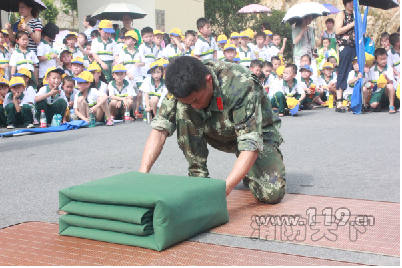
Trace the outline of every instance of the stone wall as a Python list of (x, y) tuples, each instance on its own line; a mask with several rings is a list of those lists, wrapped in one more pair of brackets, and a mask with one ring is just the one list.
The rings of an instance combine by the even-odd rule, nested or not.
[(76, 12), (74, 12), (74, 18), (71, 11), (70, 11), (68, 15), (63, 12), (64, 8), (62, 2), (61, 4), (61, 0), (52, 0), (54, 1), (54, 5), (58, 8), (59, 12), (59, 14), (57, 18), (56, 23), (61, 30), (66, 29), (70, 29), (70, 30), (79, 28), (79, 23), (78, 18)]
[[(383, 10), (374, 8), (370, 8), (368, 16), (367, 36), (374, 39), (376, 46), (380, 46), (380, 36), (382, 32), (386, 32), (391, 33), (395, 32), (400, 25), (400, 7), (385, 11)], [(311, 0), (262, 0), (261, 4), (271, 8), (279, 10), (286, 11), (293, 5), (305, 2), (309, 2)], [(314, 20), (316, 28), (316, 36), (318, 37), (321, 32), (325, 29), (325, 20), (330, 17), (335, 19), (335, 15), (331, 15), (326, 17), (320, 17)], [(315, 0), (315, 2), (331, 4), (338, 8), (339, 10), (343, 10), (344, 8), (342, 0)], [(397, 1), (400, 3), (400, 0)]]

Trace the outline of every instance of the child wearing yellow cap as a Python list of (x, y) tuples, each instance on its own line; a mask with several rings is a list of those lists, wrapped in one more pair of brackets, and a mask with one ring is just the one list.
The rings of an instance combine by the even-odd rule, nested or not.
[(5, 127), (7, 123), (7, 119), (5, 113), (5, 111), (3, 105), (5, 98), (9, 90), (9, 81), (2, 77), (0, 77), (0, 127)]
[[(283, 74), (285, 67), (286, 66), (279, 66), (277, 70), (277, 76), (273, 81), (269, 81), (269, 82), (268, 86), (266, 81), (265, 80), (263, 84), (264, 88), (267, 92), (270, 99), (272, 99), (280, 86), (278, 86), (281, 82), (283, 85)], [(265, 63), (271, 64), (268, 62), (264, 62), (264, 67), (265, 65)]]
[(157, 48), (157, 54), (156, 59), (159, 59), (163, 57), (164, 53), (164, 48), (162, 46), (163, 38), (165, 33), (159, 30), (155, 30), (154, 33), (154, 42)]
[(326, 63), (322, 65), (322, 71), (321, 75), (318, 79), (318, 88), (321, 100), (326, 102), (329, 98), (330, 93), (331, 94), (336, 97), (336, 90), (337, 78), (338, 77), (334, 76), (333, 71), (334, 67), (333, 66), (330, 62), (326, 62)]
[(93, 76), (94, 80), (94, 84), (97, 89), (103, 94), (109, 95), (108, 94), (108, 87), (104, 74), (101, 69), (98, 63), (96, 62), (92, 62), (87, 69)]
[(141, 56), (139, 50), (135, 47), (137, 43), (139, 37), (135, 31), (128, 31), (125, 35), (124, 40), (126, 47), (120, 52), (119, 59), (119, 64), (123, 64), (127, 70), (127, 74), (125, 79), (134, 85), (140, 86), (140, 84), (143, 80), (142, 72), (141, 67), (145, 65), (145, 63), (141, 62)]
[(218, 47), (215, 40), (211, 34), (211, 27), (210, 22), (208, 19), (204, 18), (199, 18), (197, 21), (197, 28), (201, 34), (198, 39), (195, 45), (194, 52), (194, 56), (199, 59), (201, 60), (208, 59), (217, 59), (217, 53)]
[(78, 34), (74, 32), (69, 32), (66, 36), (65, 38), (66, 42), (67, 43), (65, 48), (71, 52), (73, 57), (74, 58), (79, 57), (83, 58), (85, 51), (81, 51), (76, 45), (77, 44), (77, 40)]
[(44, 110), (48, 125), (52, 120), (54, 115), (58, 114), (62, 115), (62, 123), (66, 122), (66, 114), (65, 114), (67, 107), (67, 99), (63, 90), (60, 89), (62, 79), (61, 76), (65, 73), (61, 68), (49, 68), (45, 77), (48, 84), (44, 86), (39, 90), (34, 99), (35, 103), (36, 113), (36, 117), (38, 121), (42, 110)]
[(130, 82), (125, 79), (127, 72), (126, 68), (122, 64), (118, 64), (113, 67), (113, 74), (114, 81), (110, 82), (108, 86), (109, 96), (111, 100), (109, 106), (112, 117), (116, 119), (123, 119), (125, 110), (127, 107), (130, 111), (133, 108), (134, 98), (137, 95), (131, 82)]
[(222, 34), (217, 37), (218, 47), (217, 56), (218, 60), (223, 60), (225, 59), (224, 52), (224, 48), (228, 42), (227, 43), (227, 39), (226, 35)]
[(156, 62), (151, 65), (149, 71), (148, 71), (151, 76), (146, 78), (143, 83), (140, 89), (144, 93), (145, 105), (145, 111), (151, 113), (151, 119), (156, 115), (159, 101), (164, 90), (166, 88), (165, 85), (163, 75), (164, 77), (164, 69), (162, 64)]
[(172, 29), (169, 35), (170, 37), (171, 43), (165, 47), (163, 57), (166, 59), (171, 59), (180, 56), (184, 53), (184, 49), (185, 45), (181, 42), (182, 34), (181, 30), (177, 28), (173, 28), (175, 29)]
[(72, 69), (72, 73), (74, 77), (78, 77), (78, 76), (84, 69), (84, 61), (82, 57), (76, 57), (71, 60)]
[(223, 50), (224, 57), (225, 57), (223, 61), (228, 62), (234, 63), (233, 62), (233, 61), (236, 55), (237, 54), (235, 45), (233, 44), (226, 44)]
[(9, 63), (11, 55), (11, 54), (4, 45), (6, 41), (5, 40), (5, 36), (4, 32), (0, 31), (0, 75), (1, 76), (6, 77), (4, 78), (9, 79), (10, 75), (9, 76), (10, 72), (9, 66), (10, 67)]
[(99, 24), (99, 29), (100, 37), (92, 41), (91, 53), (95, 60), (101, 66), (102, 70), (105, 75), (106, 81), (109, 82), (112, 80), (112, 65), (114, 61), (118, 63), (118, 52), (115, 41), (110, 38), (111, 33), (115, 33), (113, 26), (111, 22), (107, 20), (102, 20)]
[(256, 56), (254, 52), (248, 45), (250, 39), (249, 34), (248, 32), (244, 31), (240, 33), (240, 46), (237, 51), (239, 52), (240, 62), (240, 64), (248, 68), (250, 67), (250, 65), (251, 61), (256, 59)]
[(35, 103), (34, 99), (36, 95), (37, 89), (31, 78), (32, 74), (29, 70), (25, 68), (21, 68), (17, 73), (12, 76), (16, 77), (20, 77), (24, 80), (25, 84), (25, 88), (23, 92), (27, 98), (27, 103), (31, 106), (33, 117), (34, 124), (38, 124), (40, 123), (36, 120), (35, 113), (35, 108), (34, 103)]
[(231, 32), (230, 40), (230, 44), (236, 45), (234, 46), (237, 48), (239, 48), (240, 44), (240, 39), (239, 41), (240, 34), (237, 32), (233, 32), (232, 34)]
[(95, 88), (93, 75), (87, 71), (83, 71), (79, 76), (72, 79), (77, 81), (78, 92), (79, 91), (74, 100), (74, 111), (77, 117), (89, 123), (90, 113), (94, 113), (97, 122), (103, 122), (104, 118), (104, 115), (106, 115), (107, 123), (106, 125), (110, 126), (114, 125), (110, 112), (107, 100), (108, 100), (108, 96), (100, 92)]
[(34, 128), (33, 121), (33, 117), (31, 107), (28, 103), (30, 96), (24, 94), (25, 84), (24, 80), (20, 77), (12, 77), (9, 84), (11, 92), (6, 95), (4, 99), (3, 104), (7, 118), (7, 129), (14, 129), (18, 125), (23, 125), (28, 128)]

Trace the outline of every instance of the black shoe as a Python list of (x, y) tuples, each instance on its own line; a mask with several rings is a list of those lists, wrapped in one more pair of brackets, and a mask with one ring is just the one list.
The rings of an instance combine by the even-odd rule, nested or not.
[(250, 179), (248, 177), (244, 177), (243, 181), (243, 185), (247, 188), (249, 188), (249, 183)]

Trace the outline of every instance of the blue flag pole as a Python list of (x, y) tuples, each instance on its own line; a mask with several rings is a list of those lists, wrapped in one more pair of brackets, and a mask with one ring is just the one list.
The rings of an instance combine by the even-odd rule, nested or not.
[[(359, 72), (363, 74), (365, 65), (365, 48), (363, 34), (364, 30), (361, 15), (359, 8), (359, 0), (353, 0), (354, 7), (355, 31), (355, 43), (356, 49), (357, 59), (359, 66)], [(360, 79), (356, 82), (351, 99), (351, 108), (354, 114), (361, 114), (362, 106), (362, 91), (363, 81), (364, 80)]]

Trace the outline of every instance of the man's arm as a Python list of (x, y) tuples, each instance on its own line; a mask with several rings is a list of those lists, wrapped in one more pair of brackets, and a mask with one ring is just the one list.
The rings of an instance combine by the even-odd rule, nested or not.
[(168, 131), (164, 130), (162, 131), (154, 129), (151, 132), (150, 136), (149, 136), (144, 149), (142, 161), (141, 162), (141, 166), (139, 172), (145, 173), (149, 173), (153, 165), (159, 156), (163, 148), (163, 146), (168, 135)]
[(231, 173), (229, 175), (226, 180), (226, 195), (227, 197), (234, 188), (247, 174), (253, 165), (256, 160), (258, 156), (259, 151), (242, 151), (236, 161)]

